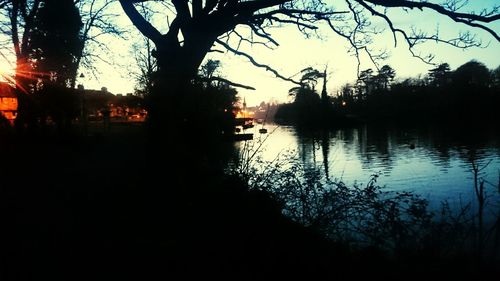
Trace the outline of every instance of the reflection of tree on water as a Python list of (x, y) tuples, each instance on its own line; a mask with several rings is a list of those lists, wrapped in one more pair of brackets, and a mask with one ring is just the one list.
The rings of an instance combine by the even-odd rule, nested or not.
[[(324, 172), (323, 176), (327, 179), (342, 179), (350, 181), (362, 180), (372, 173), (379, 173), (387, 175), (408, 188), (424, 187), (429, 189), (429, 181), (437, 181), (438, 186), (450, 186), (458, 184), (458, 178), (466, 178), (470, 175), (463, 171), (469, 171), (468, 151), (475, 150), (479, 160), (494, 157), (492, 153), (500, 156), (500, 142), (497, 135), (491, 131), (465, 129), (460, 132), (453, 129), (440, 126), (411, 127), (385, 126), (368, 125), (359, 128), (330, 131), (322, 131), (308, 132), (298, 131), (294, 136), (297, 140), (297, 156), (306, 170), (320, 167)], [(452, 183), (447, 181), (450, 176), (456, 176), (456, 180)], [(389, 181), (385, 181), (386, 185), (397, 187)], [(498, 166), (496, 159), (493, 165)], [(455, 165), (460, 162), (460, 168)], [(447, 176), (443, 173), (453, 173)]]
[(329, 180), (329, 156), (328, 158), (329, 153), (330, 139), (329, 132), (327, 131), (322, 131), (321, 134), (321, 146), (323, 159), (323, 163), (326, 179)]
[(393, 138), (390, 132), (385, 130), (380, 130), (376, 128), (372, 128), (365, 125), (361, 130), (367, 132), (362, 134), (366, 136), (366, 147), (361, 151), (360, 158), (364, 169), (379, 169), (376, 172), (388, 173), (389, 174), (393, 167), (393, 160), (392, 149), (394, 146), (393, 142)]
[(329, 155), (330, 151), (330, 142), (332, 138), (330, 131), (326, 130), (322, 130), (310, 135), (301, 134), (297, 134), (298, 142), (299, 144), (298, 155), (300, 158), (305, 172), (311, 170), (317, 170), (318, 168), (317, 162), (318, 162), (316, 151), (321, 149), (321, 160), (324, 171), (325, 179), (330, 180), (330, 159)]
[(304, 134), (299, 133), (297, 134), (298, 144), (298, 156), (300, 159), (305, 170), (306, 169), (310, 169), (315, 168), (315, 163), (316, 159), (315, 154), (315, 144), (314, 139), (312, 136)]

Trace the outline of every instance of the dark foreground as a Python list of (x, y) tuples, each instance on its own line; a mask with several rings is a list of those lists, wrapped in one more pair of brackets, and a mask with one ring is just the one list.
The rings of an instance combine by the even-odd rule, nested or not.
[(10, 135), (2, 135), (1, 145), (0, 178), (1, 233), (0, 248), (0, 280), (264, 280), (433, 280), (496, 280), (487, 276), (498, 269), (478, 269), (467, 256), (444, 262), (420, 256), (397, 261), (392, 260), (376, 250), (363, 250), (354, 252), (341, 245), (327, 241), (318, 234), (294, 223), (281, 215), (280, 208), (264, 193), (247, 191), (243, 182), (236, 178), (219, 174), (217, 167), (205, 159), (185, 161), (173, 163), (178, 154), (171, 148), (153, 146), (146, 138), (141, 126), (131, 126), (124, 128), (114, 128), (109, 132), (98, 132), (86, 137), (66, 136), (26, 137), (20, 138)]

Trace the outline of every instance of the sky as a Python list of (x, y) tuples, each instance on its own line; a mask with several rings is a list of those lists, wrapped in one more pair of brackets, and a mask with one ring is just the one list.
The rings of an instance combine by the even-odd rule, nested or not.
[[(348, 51), (348, 42), (336, 35), (325, 26), (320, 27), (320, 37), (306, 38), (294, 27), (290, 26), (272, 30), (272, 35), (281, 44), (274, 51), (260, 46), (242, 46), (242, 50), (252, 55), (257, 61), (271, 66), (287, 77), (292, 76), (308, 66), (323, 70), (327, 67), (328, 79), (328, 93), (333, 96), (345, 83), (355, 82), (357, 75), (357, 60)], [(396, 27), (407, 28), (414, 26), (427, 30), (435, 30), (439, 24), (440, 35), (448, 36), (463, 30), (471, 30), (486, 43), (489, 43), (487, 48), (475, 48), (464, 50), (430, 42), (420, 46), (417, 50), (423, 53), (430, 52), (434, 54), (436, 63), (447, 62), (453, 69), (473, 59), (483, 62), (488, 68), (492, 69), (500, 66), (500, 44), (490, 35), (480, 30), (467, 28), (464, 24), (456, 23), (434, 13), (414, 11), (407, 13), (398, 12), (390, 14)], [(295, 85), (277, 78), (271, 73), (254, 66), (245, 59), (228, 53), (222, 54), (214, 53), (206, 57), (221, 60), (222, 66), (220, 75), (234, 82), (256, 87), (255, 91), (239, 89), (239, 96), (246, 99), (248, 105), (256, 105), (263, 101), (276, 100), (280, 102), (289, 102), (288, 90)], [(133, 30), (128, 36), (128, 40), (108, 38), (106, 43), (113, 52), (114, 61), (120, 64), (112, 66), (102, 63), (95, 64), (101, 73), (95, 77), (87, 70), (81, 69), (85, 77), (79, 78), (78, 83), (84, 84), (85, 88), (98, 89), (105, 87), (114, 94), (126, 94), (134, 91), (135, 82), (130, 72), (134, 70), (134, 61), (130, 45), (140, 37), (118, 5), (115, 12), (121, 16), (118, 21), (124, 28)], [(398, 44), (395, 48), (392, 34), (387, 30), (375, 36), (373, 48), (383, 48), (390, 53), (389, 59), (380, 64), (388, 64), (395, 69), (397, 80), (424, 74), (432, 67), (411, 56), (403, 39), (398, 36)], [(491, 7), (497, 4), (497, 0), (471, 1), (472, 8), (482, 8)], [(375, 67), (367, 58), (362, 56), (361, 70)], [(0, 69), (8, 69), (9, 67), (4, 58), (0, 57)], [(494, 30), (500, 33), (500, 22), (488, 25)], [(379, 21), (373, 20), (374, 25), (381, 28), (386, 26)], [(295, 75), (294, 79), (299, 79), (301, 75)]]

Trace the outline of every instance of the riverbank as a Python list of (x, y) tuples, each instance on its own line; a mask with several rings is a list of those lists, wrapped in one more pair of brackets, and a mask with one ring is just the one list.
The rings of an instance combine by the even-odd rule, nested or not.
[(187, 166), (177, 166), (168, 158), (172, 148), (155, 149), (147, 138), (143, 127), (111, 127), (109, 131), (83, 136), (54, 136), (19, 138), (12, 135), (9, 141), (2, 141), (0, 200), (2, 208), (2, 227), (0, 280), (138, 280), (155, 279), (196, 280), (216, 278), (226, 280), (256, 280), (304, 278), (311, 280), (421, 279), (430, 276), (463, 279), (481, 276), (489, 272), (478, 271), (468, 257), (448, 261), (424, 260), (425, 255), (402, 261), (395, 261), (373, 248), (353, 252), (347, 245), (331, 242), (312, 230), (293, 222), (281, 214), (281, 207), (264, 192), (249, 191), (242, 179), (220, 175), (204, 161)]
[[(108, 134), (93, 134), (85, 138), (76, 136), (33, 138), (12, 138), (12, 142), (2, 144), (4, 160), (1, 165), (1, 197), (3, 232), (0, 276), (2, 280), (137, 280), (152, 279), (197, 280), (211, 276), (221, 279), (260, 280), (269, 277), (291, 277), (297, 273), (306, 276), (315, 276), (325, 264), (319, 259), (331, 255), (321, 237), (284, 218), (270, 200), (261, 194), (247, 192), (238, 180), (224, 178), (195, 167), (180, 167), (194, 172), (187, 179), (172, 171), (180, 171), (166, 158), (164, 163), (152, 162), (151, 149), (144, 133), (135, 127), (127, 129), (112, 128)], [(311, 258), (319, 264), (310, 263)]]

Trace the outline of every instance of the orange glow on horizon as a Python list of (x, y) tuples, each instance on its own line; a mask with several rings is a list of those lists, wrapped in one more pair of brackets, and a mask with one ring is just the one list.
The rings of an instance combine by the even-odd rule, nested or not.
[(254, 114), (254, 112), (252, 111), (242, 110), (240, 110), (236, 112), (236, 116), (234, 117), (239, 118), (253, 118)]

